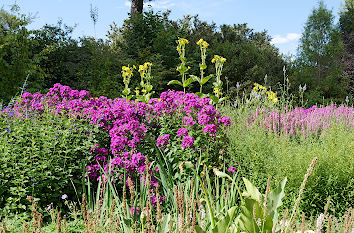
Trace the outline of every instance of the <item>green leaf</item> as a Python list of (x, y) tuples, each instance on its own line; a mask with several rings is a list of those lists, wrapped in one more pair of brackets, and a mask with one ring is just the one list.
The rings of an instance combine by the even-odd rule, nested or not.
[(285, 195), (284, 191), (285, 185), (287, 181), (287, 178), (284, 178), (282, 182), (278, 185), (278, 187), (270, 192), (268, 196), (267, 206), (268, 212), (272, 218), (274, 223), (277, 222), (278, 222), (278, 218), (279, 214), (277, 211), (278, 208), (283, 204), (282, 199)]
[(194, 75), (190, 75), (190, 76), (193, 80), (198, 82), (201, 83), (201, 82), (200, 78)]
[(171, 219), (171, 215), (169, 214), (165, 215), (164, 215), (162, 219), (161, 224), (158, 225), (158, 229), (157, 232), (160, 233), (168, 233), (169, 231), (169, 223)]
[(148, 85), (146, 85), (145, 88), (147, 92), (150, 92), (152, 90), (153, 86), (150, 84)]
[(213, 77), (213, 75), (210, 75), (205, 77), (201, 80), (201, 84), (203, 85), (209, 81), (209, 79)]
[(183, 87), (187, 87), (193, 82), (194, 82), (193, 78), (190, 77), (190, 79), (189, 77), (183, 85)]
[(232, 182), (232, 178), (227, 174), (218, 170), (219, 169), (215, 168), (213, 170), (216, 176), (223, 178), (227, 178), (231, 180)]
[[(262, 207), (259, 202), (255, 200), (250, 198), (246, 198), (244, 203), (241, 207), (241, 213), (238, 222), (239, 227), (242, 233), (243, 232), (253, 232), (251, 233), (261, 232), (265, 233), (266, 232), (272, 232), (273, 224), (271, 217), (267, 215), (264, 221), (263, 218), (264, 213)], [(259, 226), (256, 221), (256, 220), (261, 221)]]
[(130, 94), (130, 88), (125, 88), (122, 93), (124, 94), (122, 95), (126, 95), (126, 96)]
[(200, 226), (196, 225), (195, 227), (195, 231), (198, 233), (204, 233), (207, 232), (203, 230)]
[(183, 64), (181, 64), (179, 68), (180, 69), (179, 72), (182, 73), (186, 73), (188, 70), (188, 68)]
[(219, 99), (219, 103), (227, 99), (230, 99), (228, 98), (230, 97), (227, 96), (223, 97)]
[(261, 199), (262, 195), (261, 194), (258, 190), (250, 181), (243, 177), (243, 180), (245, 184), (246, 188), (247, 191), (243, 193), (243, 196), (251, 198), (255, 200), (260, 203), (261, 203)]
[(180, 81), (176, 80), (173, 80), (169, 82), (168, 83), (167, 85), (175, 84), (179, 85), (183, 87), (183, 85)]
[(227, 211), (227, 212), (225, 217), (217, 222), (216, 227), (212, 229), (212, 232), (215, 233), (220, 233), (229, 232), (229, 228), (233, 222), (236, 216), (236, 212), (237, 208), (236, 206), (232, 207)]
[(204, 63), (202, 64), (200, 64), (200, 69), (205, 70), (207, 67), (208, 66)]

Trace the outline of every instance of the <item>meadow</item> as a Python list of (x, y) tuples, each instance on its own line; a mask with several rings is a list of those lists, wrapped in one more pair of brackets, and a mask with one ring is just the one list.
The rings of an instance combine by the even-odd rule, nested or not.
[[(238, 93), (234, 99), (229, 98), (223, 82), (222, 71), (226, 59), (216, 54), (211, 62), (215, 67), (215, 74), (206, 75), (206, 51), (209, 45), (203, 38), (197, 42), (201, 52), (200, 76), (190, 75), (185, 52), (189, 40), (178, 38), (177, 49), (180, 62), (176, 70), (181, 79), (168, 82), (172, 88), (157, 95), (151, 83), (153, 63), (147, 62), (139, 66), (122, 66), (122, 74), (124, 86), (121, 97), (112, 99), (102, 96), (93, 98), (87, 90), (74, 90), (68, 86), (57, 83), (46, 93), (30, 93), (25, 91), (3, 108), (0, 115), (0, 232), (216, 232), (352, 232), (354, 219), (353, 203), (354, 110), (349, 104), (305, 107), (295, 105), (287, 88), (286, 76), (280, 93), (275, 93), (270, 85), (254, 83), (250, 93)], [(188, 93), (188, 87), (194, 84), (200, 86), (197, 93)], [(130, 87), (132, 78), (141, 79), (138, 87)]]

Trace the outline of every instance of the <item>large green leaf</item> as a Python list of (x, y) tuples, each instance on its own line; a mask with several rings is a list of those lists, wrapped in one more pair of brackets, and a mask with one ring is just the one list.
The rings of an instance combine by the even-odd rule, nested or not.
[(182, 86), (184, 85), (179, 81), (177, 80), (171, 80), (170, 83), (169, 81), (167, 85), (176, 84)]
[(190, 79), (189, 77), (183, 85), (183, 87), (188, 87), (191, 83), (195, 81), (191, 76)]
[(258, 191), (257, 187), (254, 186), (250, 181), (243, 177), (243, 180), (245, 184), (247, 192), (246, 190), (243, 194), (243, 196), (254, 199), (255, 200), (259, 203), (261, 203), (262, 194)]
[(196, 225), (195, 227), (195, 231), (198, 233), (205, 233), (205, 232), (200, 226)]
[(241, 232), (256, 233), (260, 232), (264, 233), (268, 232), (272, 232), (273, 224), (272, 218), (268, 215), (267, 214), (264, 220), (264, 212), (262, 206), (255, 200), (250, 198), (246, 198), (248, 199), (245, 199), (244, 203), (241, 207), (241, 213), (238, 222), (239, 227), (241, 231)]
[(282, 182), (279, 184), (277, 188), (273, 190), (269, 193), (268, 198), (267, 204), (268, 212), (272, 218), (274, 223), (277, 222), (278, 222), (278, 218), (279, 214), (277, 211), (278, 208), (283, 204), (282, 199), (285, 195), (284, 191), (285, 185), (287, 181), (287, 178), (284, 178)]
[(220, 233), (229, 232), (229, 229), (234, 220), (236, 216), (237, 208), (236, 206), (232, 207), (227, 211), (227, 212), (225, 217), (219, 221), (217, 222), (216, 226), (212, 230), (213, 233)]
[(201, 80), (201, 84), (203, 85), (209, 81), (209, 79), (213, 77), (213, 75), (210, 75), (205, 77)]
[(190, 76), (194, 81), (198, 81), (200, 84), (201, 82), (200, 78), (194, 75), (190, 75)]
[(162, 219), (160, 224), (158, 225), (157, 232), (160, 233), (168, 233), (169, 231), (169, 223), (171, 219), (171, 215), (169, 214), (165, 215), (164, 215)]

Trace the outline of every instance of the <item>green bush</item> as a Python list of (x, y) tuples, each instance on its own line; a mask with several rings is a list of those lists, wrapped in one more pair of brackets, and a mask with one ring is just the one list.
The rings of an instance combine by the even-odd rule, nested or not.
[(321, 213), (326, 203), (328, 195), (332, 197), (332, 204), (330, 210), (338, 213), (342, 213), (351, 206), (354, 197), (353, 186), (354, 178), (353, 180), (354, 166), (353, 160), (354, 148), (354, 130), (349, 131), (338, 125), (323, 133), (318, 138), (294, 139), (290, 139), (283, 136), (279, 137), (273, 134), (268, 134), (268, 131), (257, 127), (247, 127), (245, 118), (249, 113), (249, 109), (243, 112), (237, 111), (231, 107), (226, 107), (225, 110), (235, 123), (228, 131), (228, 135), (230, 142), (229, 150), (230, 156), (230, 165), (237, 165), (241, 175), (248, 178), (259, 187), (265, 189), (265, 184), (268, 177), (272, 177), (272, 183), (278, 183), (285, 177), (289, 178), (286, 187), (287, 198), (285, 202), (288, 207), (292, 205), (297, 197), (299, 188), (306, 172), (307, 166), (316, 155), (319, 159), (315, 169), (308, 182), (300, 208), (308, 214), (313, 213)]
[(69, 119), (64, 116), (56, 116), (52, 113), (45, 113), (41, 115), (28, 114), (27, 117), (15, 117), (10, 114), (0, 115), (0, 215), (4, 212), (22, 210), (26, 209), (28, 202), (26, 199), (27, 195), (38, 197), (40, 206), (45, 206), (54, 202), (61, 206), (60, 202), (62, 194), (67, 194), (71, 200), (75, 197), (75, 191), (80, 192), (82, 180), (87, 162), (91, 157), (89, 153), (91, 148), (95, 143), (95, 138), (91, 132), (96, 129), (89, 124), (77, 119)]

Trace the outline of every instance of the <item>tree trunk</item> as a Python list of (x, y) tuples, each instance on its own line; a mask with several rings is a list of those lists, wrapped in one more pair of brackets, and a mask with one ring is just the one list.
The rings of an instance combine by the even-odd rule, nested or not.
[(131, 15), (132, 19), (136, 14), (141, 14), (143, 11), (143, 0), (131, 0)]

